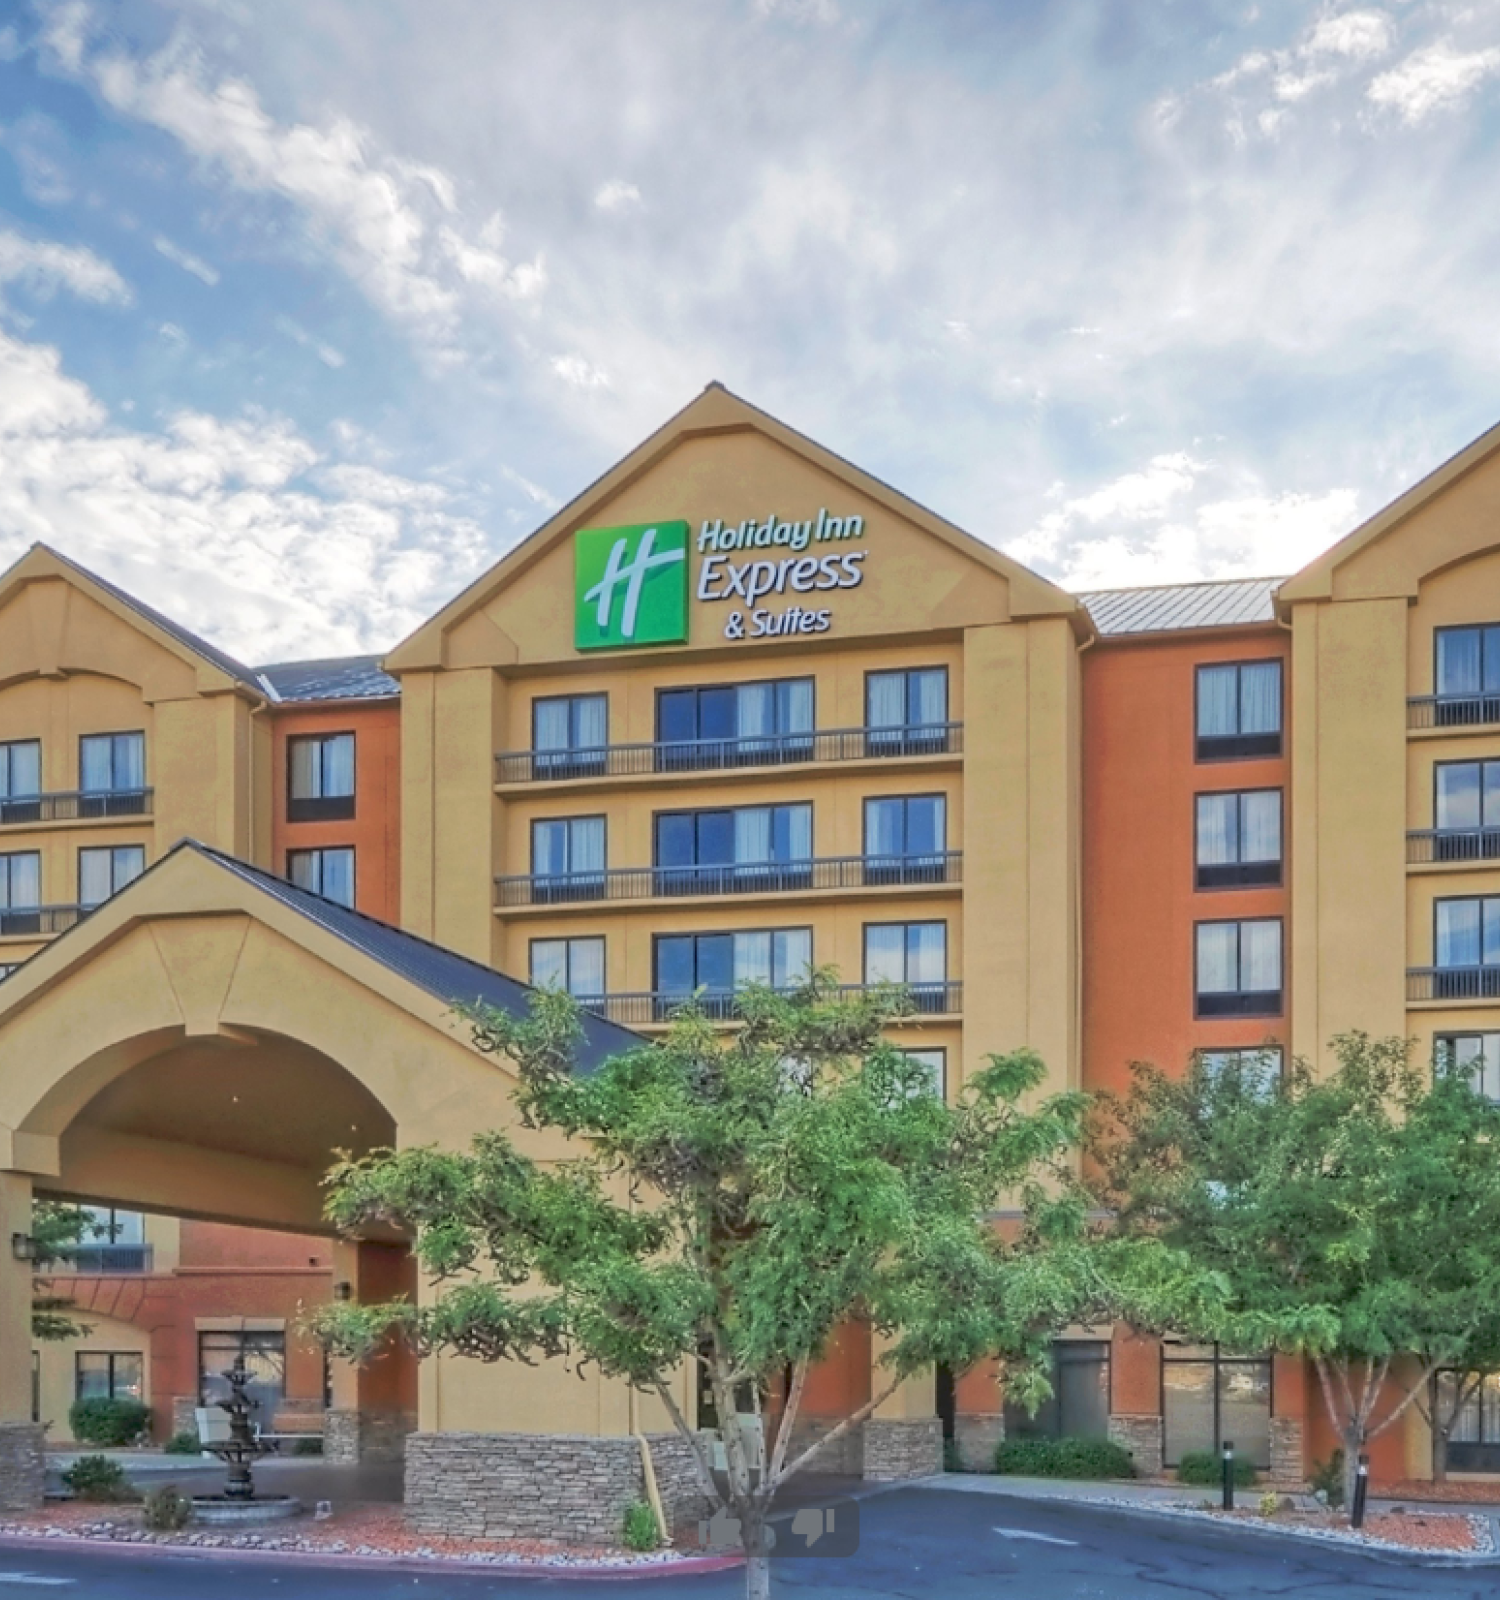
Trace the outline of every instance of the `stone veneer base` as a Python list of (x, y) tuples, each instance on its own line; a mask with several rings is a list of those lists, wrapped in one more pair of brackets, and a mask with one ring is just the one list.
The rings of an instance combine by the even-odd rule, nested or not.
[(864, 1425), (864, 1476), (867, 1481), (898, 1481), (935, 1475), (943, 1471), (943, 1439), (941, 1418), (928, 1418), (893, 1420), (871, 1418)]
[(1111, 1415), (1108, 1421), (1108, 1439), (1124, 1447), (1131, 1455), (1138, 1475), (1149, 1477), (1159, 1476), (1163, 1469), (1163, 1421), (1159, 1415)]
[(416, 1419), (412, 1413), (359, 1411), (350, 1409), (329, 1409), (323, 1416), (323, 1459), (330, 1463), (344, 1465), (359, 1463), (392, 1463), (404, 1460), (406, 1440), (415, 1431)]
[(17, 1511), (36, 1509), (42, 1505), (44, 1488), (44, 1431), (39, 1423), (0, 1423), (0, 1510)]
[(1279, 1485), (1301, 1485), (1306, 1483), (1306, 1468), (1302, 1420), (1294, 1416), (1272, 1416), (1270, 1423), (1270, 1474), (1272, 1481)]
[(954, 1441), (959, 1463), (964, 1470), (969, 1472), (990, 1473), (994, 1471), (996, 1451), (1005, 1438), (1005, 1426), (1003, 1414), (972, 1414), (958, 1413), (954, 1419)]

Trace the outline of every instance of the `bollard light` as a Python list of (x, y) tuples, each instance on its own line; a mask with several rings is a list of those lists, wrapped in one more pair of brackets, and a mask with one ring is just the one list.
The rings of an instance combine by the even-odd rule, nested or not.
[(1222, 1507), (1226, 1512), (1235, 1510), (1234, 1455), (1234, 1443), (1229, 1440), (1224, 1440), (1222, 1448)]
[(1363, 1527), (1368, 1489), (1369, 1459), (1367, 1454), (1362, 1453), (1357, 1457), (1357, 1462), (1353, 1505), (1351, 1509), (1351, 1528), (1357, 1530)]

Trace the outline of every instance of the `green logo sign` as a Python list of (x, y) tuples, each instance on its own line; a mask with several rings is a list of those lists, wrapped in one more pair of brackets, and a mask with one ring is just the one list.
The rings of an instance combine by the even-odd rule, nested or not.
[(686, 642), (687, 638), (688, 523), (684, 520), (579, 531), (575, 537), (575, 645), (579, 650)]

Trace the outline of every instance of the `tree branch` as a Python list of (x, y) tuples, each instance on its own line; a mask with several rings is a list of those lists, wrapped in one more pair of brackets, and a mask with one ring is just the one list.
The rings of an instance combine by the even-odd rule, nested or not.
[(656, 1391), (663, 1402), (676, 1429), (690, 1445), (700, 1484), (705, 1490), (715, 1511), (724, 1506), (724, 1501), (713, 1479), (711, 1463), (704, 1454), (701, 1440), (695, 1430), (690, 1429), (675, 1399), (666, 1383), (658, 1377), (654, 1382)]
[(767, 1474), (767, 1481), (774, 1485), (779, 1479), (789, 1445), (797, 1413), (800, 1407), (809, 1365), (809, 1356), (803, 1355), (796, 1363), (791, 1384), (777, 1431), (777, 1435)]
[(1367, 1437), (1371, 1439), (1377, 1437), (1396, 1421), (1414, 1401), (1441, 1364), (1440, 1359), (1435, 1359), (1424, 1367), (1419, 1383), (1412, 1386), (1406, 1396), (1394, 1410), (1377, 1426), (1368, 1431)]
[(883, 1391), (862, 1406), (792, 1461), (774, 1482), (768, 1481), (768, 1487), (773, 1491), (803, 1467), (821, 1450), (867, 1419), (874, 1411), (894, 1394), (903, 1380), (898, 1378), (890, 1383)]

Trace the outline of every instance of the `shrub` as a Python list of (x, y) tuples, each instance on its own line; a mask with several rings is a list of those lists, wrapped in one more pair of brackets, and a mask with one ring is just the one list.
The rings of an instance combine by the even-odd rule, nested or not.
[(87, 1455), (80, 1458), (61, 1474), (63, 1482), (79, 1500), (95, 1502), (116, 1502), (130, 1498), (132, 1492), (121, 1464), (102, 1455)]
[(1339, 1509), (1344, 1504), (1344, 1487), (1345, 1455), (1343, 1449), (1336, 1449), (1327, 1462), (1316, 1463), (1308, 1479), (1315, 1494), (1321, 1492), (1325, 1497), (1327, 1505), (1332, 1509)]
[(189, 1431), (183, 1431), (173, 1435), (163, 1446), (164, 1453), (174, 1455), (195, 1456), (201, 1454), (201, 1446), (197, 1433)]
[(315, 1435), (310, 1435), (296, 1440), (291, 1453), (298, 1457), (321, 1456), (323, 1452), (323, 1442), (321, 1436)]
[(1102, 1439), (1066, 1438), (1055, 1440), (1040, 1438), (1017, 1438), (1004, 1440), (996, 1450), (995, 1470), (1000, 1474), (1071, 1479), (1133, 1478), (1135, 1471), (1129, 1452), (1114, 1442)]
[[(1205, 1450), (1185, 1453), (1176, 1470), (1178, 1481), (1184, 1484), (1202, 1487), (1216, 1487), (1222, 1483), (1222, 1457), (1214, 1451)], [(1253, 1486), (1257, 1480), (1256, 1468), (1248, 1458), (1236, 1455), (1233, 1474), (1235, 1486), (1243, 1488)]]
[(943, 1442), (943, 1470), (947, 1473), (961, 1473), (967, 1470), (963, 1463), (957, 1441), (952, 1438), (945, 1438)]
[(69, 1424), (75, 1439), (82, 1443), (105, 1448), (129, 1446), (137, 1442), (150, 1426), (150, 1407), (139, 1401), (129, 1399), (96, 1397), (75, 1401), (69, 1412)]
[(193, 1509), (191, 1500), (179, 1492), (175, 1485), (167, 1485), (146, 1493), (143, 1503), (143, 1524), (149, 1530), (155, 1532), (178, 1532), (192, 1519)]
[(652, 1551), (658, 1547), (660, 1535), (655, 1513), (649, 1504), (637, 1501), (628, 1506), (623, 1517), (623, 1543), (627, 1549), (640, 1552)]
[(1265, 1518), (1273, 1518), (1282, 1508), (1282, 1496), (1274, 1490), (1268, 1490), (1260, 1496), (1259, 1509), (1260, 1515)]

